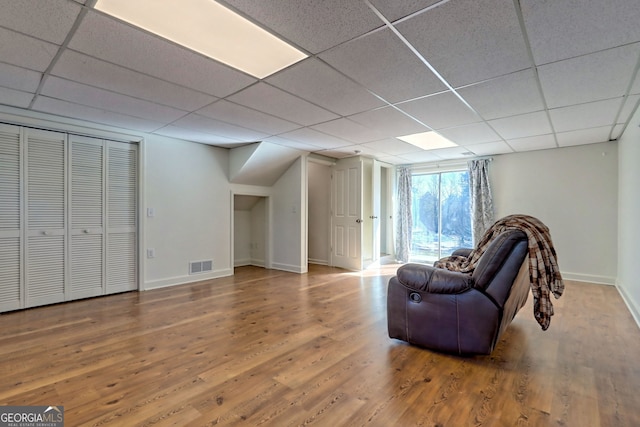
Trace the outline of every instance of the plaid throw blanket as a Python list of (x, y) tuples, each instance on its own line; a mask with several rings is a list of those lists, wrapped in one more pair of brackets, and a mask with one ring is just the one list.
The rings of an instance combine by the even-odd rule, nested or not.
[(534, 315), (543, 330), (547, 330), (554, 312), (550, 297), (551, 292), (557, 300), (563, 293), (564, 286), (557, 262), (555, 250), (552, 243), (548, 227), (534, 217), (525, 215), (511, 215), (496, 221), (485, 233), (475, 249), (470, 253), (468, 258), (455, 256), (444, 258), (437, 262), (435, 266), (449, 270), (470, 273), (474, 270), (479, 260), (495, 236), (507, 230), (514, 229), (523, 231), (528, 236), (529, 256), (529, 270), (531, 289), (534, 299)]

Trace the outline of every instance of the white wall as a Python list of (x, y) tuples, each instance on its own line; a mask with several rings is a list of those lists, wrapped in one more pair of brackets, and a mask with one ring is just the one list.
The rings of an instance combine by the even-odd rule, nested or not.
[(640, 108), (635, 114), (619, 141), (619, 190), (618, 219), (619, 223), (618, 238), (618, 277), (617, 286), (635, 318), (636, 322), (640, 325), (640, 284), (638, 264), (638, 245), (640, 241), (640, 124)]
[(312, 162), (308, 162), (308, 169), (308, 262), (317, 264), (328, 265), (329, 261), (330, 211), (331, 202), (330, 198), (331, 188), (331, 166)]
[(272, 187), (272, 207), (273, 211), (272, 222), (273, 231), (272, 238), (272, 268), (300, 273), (307, 273), (307, 215), (306, 211), (307, 201), (307, 160), (300, 156)]
[(268, 225), (266, 221), (266, 211), (267, 207), (266, 198), (261, 198), (251, 210), (250, 227), (251, 231), (250, 248), (251, 265), (265, 267), (266, 263), (266, 232)]
[(234, 210), (234, 267), (249, 265), (251, 264), (251, 249), (252, 241), (251, 218), (251, 210)]
[(617, 142), (604, 143), (495, 156), (490, 168), (490, 177), (495, 203), (496, 219), (511, 214), (520, 213), (535, 216), (548, 226), (558, 255), (559, 266), (564, 278), (599, 283), (614, 284), (617, 276), (618, 164)]
[[(144, 238), (142, 245), (146, 248), (155, 248), (156, 258), (144, 260), (145, 281), (140, 288), (149, 289), (233, 274), (230, 251), (232, 234), (230, 229), (231, 219), (230, 185), (227, 178), (228, 150), (148, 134), (145, 139), (144, 190), (144, 207), (154, 207), (155, 217), (145, 219)], [(199, 275), (188, 275), (189, 261), (213, 259), (213, 272)]]

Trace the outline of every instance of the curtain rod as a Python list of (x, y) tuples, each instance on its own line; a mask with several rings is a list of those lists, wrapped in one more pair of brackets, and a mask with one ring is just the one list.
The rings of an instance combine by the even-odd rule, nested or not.
[(431, 162), (416, 164), (410, 164), (398, 165), (398, 167), (405, 167), (411, 169), (427, 169), (431, 168), (434, 169), (454, 167), (458, 166), (467, 165), (469, 161), (478, 160), (487, 160), (491, 162), (494, 158), (490, 156), (484, 156), (482, 157), (476, 157), (469, 159), (462, 160), (462, 159), (445, 160), (440, 162)]

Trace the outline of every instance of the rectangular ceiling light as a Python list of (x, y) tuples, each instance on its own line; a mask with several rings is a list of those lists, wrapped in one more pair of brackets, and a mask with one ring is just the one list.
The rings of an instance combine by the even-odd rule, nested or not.
[(307, 55), (251, 22), (212, 0), (97, 0), (96, 9), (186, 47), (258, 78), (264, 78), (307, 57)]
[(397, 137), (396, 138), (416, 146), (425, 150), (431, 150), (436, 149), (454, 147), (458, 145), (434, 132), (430, 131), (428, 132), (419, 133)]

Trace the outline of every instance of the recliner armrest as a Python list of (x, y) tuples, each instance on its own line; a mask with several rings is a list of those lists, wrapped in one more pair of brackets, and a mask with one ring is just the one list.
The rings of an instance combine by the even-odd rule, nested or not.
[(460, 248), (452, 252), (451, 256), (459, 256), (463, 257), (468, 258), (471, 253), (474, 250), (471, 248)]
[(410, 288), (431, 293), (452, 294), (463, 292), (472, 287), (473, 281), (470, 274), (456, 272), (421, 264), (405, 264), (398, 269), (396, 274), (399, 282)]

